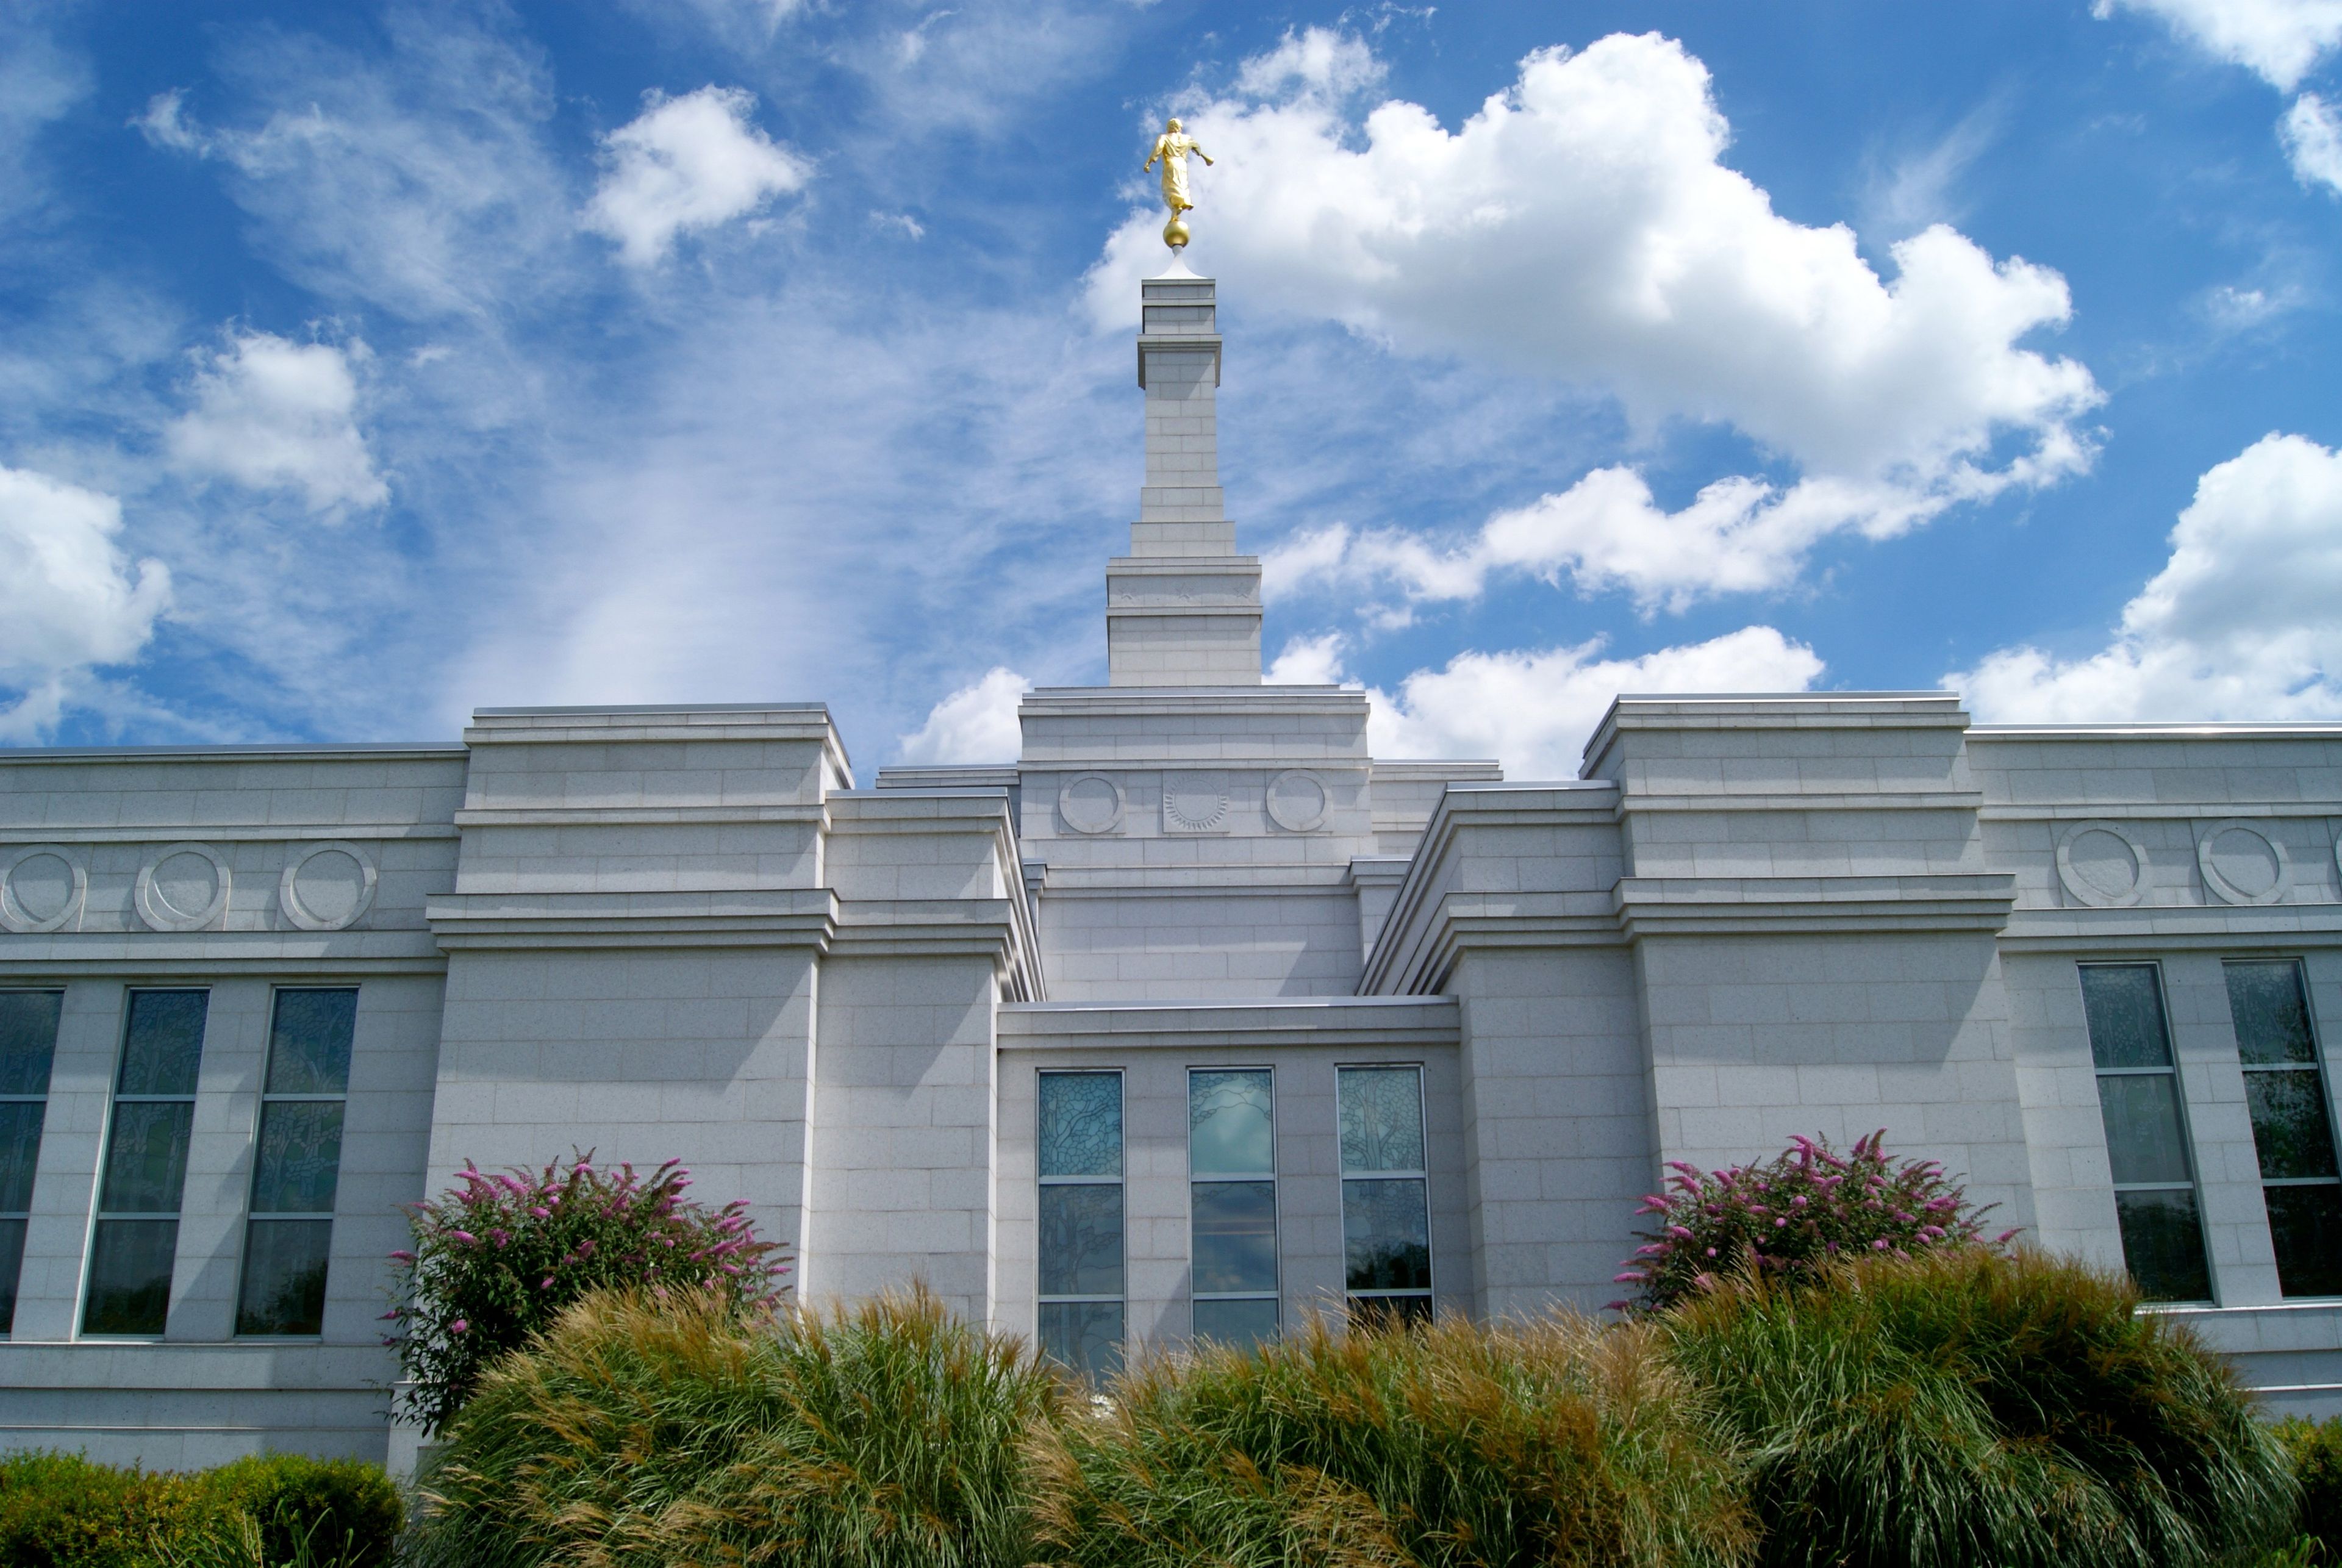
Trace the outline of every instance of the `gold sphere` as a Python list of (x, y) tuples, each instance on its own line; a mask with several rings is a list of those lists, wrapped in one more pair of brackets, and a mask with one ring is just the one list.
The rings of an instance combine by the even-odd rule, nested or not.
[(1190, 241), (1190, 233), (1182, 215), (1174, 214), (1165, 227), (1163, 236), (1166, 245), (1176, 249), (1185, 247)]

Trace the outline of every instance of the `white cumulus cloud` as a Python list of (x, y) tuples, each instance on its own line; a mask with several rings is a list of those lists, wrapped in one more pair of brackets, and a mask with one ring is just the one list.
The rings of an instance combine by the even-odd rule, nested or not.
[[(1602, 658), (1603, 638), (1550, 649), (1461, 653), (1442, 668), (1417, 670), (1401, 680), (1395, 693), (1370, 687), (1369, 742), (1374, 755), (1385, 758), (1496, 758), (1514, 779), (1562, 779), (1576, 777), (1583, 744), (1612, 701), (1620, 694), (1788, 692), (1807, 690), (1826, 666), (1811, 649), (1768, 626), (1753, 625), (1702, 643), (1668, 647), (1633, 658)], [(1342, 640), (1335, 634), (1291, 642), (1270, 672), (1271, 681), (1326, 682), (1341, 678)]]
[(1926, 513), (1927, 504), (1889, 484), (1814, 477), (1783, 491), (1756, 478), (1730, 477), (1711, 484), (1680, 512), (1658, 506), (1645, 478), (1631, 467), (1596, 469), (1567, 490), (1493, 516), (1464, 544), (1443, 548), (1394, 530), (1355, 531), (1341, 524), (1302, 533), (1264, 556), (1264, 592), (1275, 600), (1316, 585), (1395, 586), (1411, 602), (1472, 599), (1499, 574), (1517, 572), (1557, 585), (1570, 580), (1581, 593), (1624, 590), (1643, 611), (1684, 609), (1707, 594), (1777, 589), (1794, 579), (1812, 545), (1853, 520), (1873, 535), (1895, 533)]
[(810, 165), (768, 138), (750, 119), (756, 99), (746, 90), (711, 86), (676, 98), (648, 93), (643, 115), (603, 138), (606, 168), (587, 211), (586, 226), (619, 243), (621, 258), (633, 266), (653, 265), (666, 255), (678, 234), (709, 229), (755, 212), (775, 197), (799, 190), (811, 175)]
[(2104, 19), (2117, 7), (2157, 15), (2177, 34), (2220, 60), (2248, 68), (2282, 91), (2291, 91), (2325, 55), (2342, 43), (2342, 0), (2096, 0), (2094, 14)]
[[(1541, 559), (1660, 604), (1787, 580), (1815, 540), (1845, 528), (1883, 537), (1966, 501), (2057, 480), (2087, 465), (2091, 444), (2075, 423), (2101, 395), (2085, 366), (2019, 345), (2071, 315), (2065, 280), (2047, 267), (1992, 256), (1951, 227), (1935, 225), (1892, 245), (1893, 277), (1874, 272), (1845, 225), (1812, 228), (1777, 215), (1765, 192), (1721, 161), (1730, 135), (1704, 66), (1671, 39), (1622, 35), (1527, 56), (1515, 83), (1451, 132), (1418, 105), (1390, 100), (1353, 125), (1326, 95), (1306, 89), (1276, 101), (1216, 100), (1190, 117), (1221, 165), (1199, 175), (1198, 257), (1286, 311), (1333, 318), (1405, 350), (1457, 353), (1613, 390), (1645, 431), (1676, 418), (1727, 423), (1796, 465), (1803, 478), (1784, 489), (1754, 478), (1727, 480), (1649, 547), (1622, 548), (1603, 524), (1630, 487), (1602, 476), (1576, 502), (1551, 497)], [(1093, 312), (1103, 325), (1127, 316), (1137, 276), (1160, 265), (1159, 214), (1138, 211), (1116, 232), (1091, 278)], [(1705, 548), (1719, 529), (1736, 542), (1719, 554)]]
[(2297, 177), (2305, 185), (2320, 184), (2336, 192), (2342, 192), (2342, 113), (2314, 94), (2304, 93), (2293, 104), (2280, 124), (2280, 135)]
[(0, 466), (0, 684), (17, 692), (15, 703), (0, 710), (0, 738), (27, 741), (55, 723), (71, 682), (91, 666), (125, 663), (135, 655), (171, 602), (170, 574), (159, 561), (142, 560), (132, 568), (115, 540), (123, 526), (118, 500), (35, 472)]
[(2192, 504), (2179, 514), (2167, 564), (2125, 608), (2117, 632), (2101, 652), (2069, 662), (2027, 645), (1997, 651), (1970, 670), (1946, 675), (1945, 687), (1964, 693), (1976, 714), (1988, 722), (2278, 720), (2342, 716), (2342, 454), (2298, 435), (2273, 434), (2201, 475)]
[(955, 692), (934, 705), (923, 725), (915, 733), (898, 737), (898, 758), (902, 763), (936, 764), (1006, 763), (1016, 761), (1021, 754), (1021, 733), (1017, 719), (1017, 705), (1033, 683), (1011, 669), (996, 666), (976, 682)]
[(254, 490), (298, 490), (313, 512), (328, 513), (348, 505), (375, 506), (387, 500), (389, 492), (354, 420), (360, 391), (351, 361), (366, 357), (365, 345), (298, 344), (266, 332), (232, 334), (223, 349), (203, 356), (195, 381), (195, 406), (168, 427), (165, 440), (172, 462), (183, 471), (226, 478)]

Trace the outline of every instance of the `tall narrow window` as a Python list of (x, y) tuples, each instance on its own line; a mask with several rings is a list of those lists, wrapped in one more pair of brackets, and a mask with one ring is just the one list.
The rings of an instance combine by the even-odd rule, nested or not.
[(0, 1333), (11, 1332), (63, 996), (61, 991), (0, 991)]
[(1347, 1295), (1353, 1319), (1395, 1316), (1408, 1321), (1429, 1322), (1433, 1307), (1421, 1073), (1414, 1066), (1341, 1068), (1336, 1074)]
[(1040, 1338), (1044, 1353), (1075, 1370), (1098, 1379), (1120, 1368), (1125, 1327), (1125, 1252), (1122, 1078), (1118, 1072), (1044, 1072), (1038, 1078), (1037, 1147)]
[(204, 990), (131, 991), (92, 1247), (83, 1329), (92, 1334), (160, 1334), (165, 1327), (208, 996)]
[(321, 1330), (357, 994), (355, 988), (280, 989), (275, 994), (235, 1332), (246, 1335), (315, 1335)]
[(2093, 964), (2080, 966), (2080, 975), (2127, 1268), (2147, 1300), (2208, 1301), (2212, 1294), (2193, 1164), (2157, 970), (2154, 964)]
[(1194, 1331), (1196, 1336), (1245, 1344), (1274, 1336), (1278, 1328), (1278, 1285), (1272, 1074), (1266, 1069), (1190, 1071), (1191, 1261)]
[(2327, 1087), (2297, 960), (2232, 961), (2224, 965), (2282, 1293), (2287, 1297), (2342, 1295), (2342, 1170), (2338, 1170)]

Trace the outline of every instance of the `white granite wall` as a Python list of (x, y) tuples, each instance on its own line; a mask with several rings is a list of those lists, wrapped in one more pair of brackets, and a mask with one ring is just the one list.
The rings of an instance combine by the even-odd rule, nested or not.
[(973, 956), (830, 958), (821, 973), (809, 1218), (803, 1290), (811, 1303), (861, 1297), (923, 1281), (956, 1312), (984, 1321), (993, 1308), (994, 1011), (1000, 992), (992, 960)]

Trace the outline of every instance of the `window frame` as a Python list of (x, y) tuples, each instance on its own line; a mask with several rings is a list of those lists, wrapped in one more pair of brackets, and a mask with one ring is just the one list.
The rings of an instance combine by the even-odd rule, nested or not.
[[(1189, 1192), (1188, 1293), (1191, 1336), (1195, 1335), (1193, 1308), (1202, 1303), (1268, 1301), (1276, 1306), (1276, 1333), (1283, 1332), (1283, 1220), (1276, 1126), (1276, 1077), (1274, 1064), (1188, 1064), (1184, 1071), (1182, 1107)], [(1205, 1292), (1195, 1289), (1194, 1273), (1196, 1213), (1193, 1189), (1203, 1184), (1258, 1184), (1265, 1183), (1270, 1187), (1271, 1253), (1276, 1282), (1270, 1289), (1241, 1292)], [(1260, 1074), (1268, 1079), (1270, 1136), (1267, 1168), (1265, 1173), (1197, 1174), (1194, 1165), (1194, 1079), (1197, 1074)]]
[[(2085, 1050), (2090, 1054), (2094, 1085), (2101, 1110), (2101, 1144), (2108, 1156), (2111, 1193), (2186, 1191), (2193, 1199), (2198, 1247), (2201, 1251), (2208, 1296), (2146, 1303), (2149, 1308), (2183, 1309), (2219, 1304), (2220, 1282), (2207, 1228), (2201, 1161), (2197, 1156), (2167, 980), (2161, 960), (2150, 958), (2077, 959), (2075, 965), (2077, 995), (2083, 1008)], [(2113, 1150), (2105, 1142), (2103, 1079), (2109, 1077), (2169, 1077), (2182, 1150), (2189, 1170), (2187, 1183), (2124, 1183), (2112, 1180)], [(2146, 969), (2151, 972), (2167, 1059), (2162, 1066), (2104, 1068), (2098, 1064), (2089, 1027), (2087, 989), (2081, 972), (2090, 969)], [(2124, 1242), (2125, 1273), (2130, 1273), (2127, 1245)]]
[[(345, 1072), (340, 1093), (272, 1093), (267, 1086), (275, 1064), (276, 1009), (282, 994), (301, 992), (349, 992), (353, 994), (350, 1071), (355, 1070), (357, 1015), (364, 988), (361, 983), (296, 982), (270, 984), (259, 1093), (250, 1141), (252, 1170), (245, 1186), (245, 1204), (235, 1270), (236, 1289), (231, 1307), (230, 1338), (236, 1340), (275, 1343), (316, 1343), (324, 1339), (323, 1323), (315, 1333), (245, 1332), (240, 1325), (244, 1314), (246, 1272), (252, 1261), (255, 1225), (287, 1222), (324, 1223), (327, 1223), (327, 1283), (330, 1287), (333, 1223), (336, 1221), (340, 1192), (339, 1166), (348, 1136), (349, 1073)], [(255, 1207), (261, 1174), (262, 1142), (269, 1106), (275, 1104), (334, 1104), (343, 1106), (342, 1141), (335, 1154), (335, 1210), (331, 1212), (260, 1211)]]
[[(50, 1041), (50, 1080), (39, 1094), (0, 1092), (0, 1104), (33, 1104), (41, 1107), (41, 1126), (33, 1142), (33, 1157), (35, 1164), (35, 1180), (26, 1183), (26, 1208), (23, 1210), (0, 1210), (0, 1223), (14, 1221), (23, 1224), (28, 1233), (34, 1211), (30, 1202), (36, 1185), (39, 1154), (46, 1136), (45, 1113), (54, 1084), (55, 1055), (63, 1033), (63, 1014), (66, 987), (62, 984), (0, 984), (0, 994), (28, 994), (55, 996), (58, 1003), (58, 1021)], [(17, 1263), (17, 1278), (9, 1283), (10, 1317), (0, 1321), (0, 1343), (12, 1337), (14, 1307), (21, 1304), (23, 1254), (20, 1247)]]
[[(1123, 1313), (1123, 1332), (1116, 1344), (1128, 1343), (1130, 1259), (1129, 1254), (1127, 1083), (1124, 1067), (1037, 1067), (1035, 1074), (1035, 1113), (1034, 1164), (1036, 1193), (1035, 1263), (1036, 1342), (1040, 1343), (1040, 1309), (1054, 1305), (1116, 1305)], [(1122, 1196), (1120, 1239), (1123, 1291), (1118, 1294), (1047, 1293), (1040, 1289), (1045, 1265), (1042, 1256), (1038, 1189), (1053, 1186), (1113, 1186)], [(1111, 1177), (1094, 1175), (1053, 1176), (1041, 1174), (1041, 1117), (1044, 1078), (1076, 1076), (1110, 1076), (1116, 1081), (1118, 1123), (1116, 1174)]]
[[(1361, 1062), (1336, 1063), (1336, 1145), (1337, 1174), (1343, 1203), (1342, 1215), (1345, 1231), (1345, 1301), (1355, 1315), (1359, 1302), (1421, 1300), (1428, 1306), (1435, 1301), (1438, 1273), (1436, 1247), (1432, 1241), (1428, 1161), (1431, 1144), (1424, 1062)], [(1415, 1182), (1420, 1184), (1424, 1198), (1426, 1272), (1429, 1283), (1421, 1288), (1358, 1290), (1348, 1287), (1346, 1242), (1348, 1184), (1355, 1181)], [(1410, 1171), (1350, 1171), (1343, 1158), (1341, 1144), (1341, 1095), (1345, 1074), (1353, 1071), (1410, 1071), (1414, 1076), (1418, 1129), (1421, 1134), (1423, 1167)]]
[[(209, 1044), (210, 1010), (215, 989), (214, 982), (124, 985), (114, 1059), (109, 1075), (107, 1105), (92, 1193), (89, 1226), (82, 1258), (82, 1287), (74, 1319), (75, 1339), (125, 1343), (159, 1343), (168, 1337), (169, 1292), (175, 1288), (178, 1227), (184, 1221), (185, 1172), (182, 1171), (179, 1205), (172, 1211), (115, 1211), (105, 1208), (105, 1188), (114, 1160), (114, 1142), (120, 1126), (119, 1107), (128, 1104), (185, 1104), (188, 1108), (190, 1150), (192, 1157), (195, 1112), (200, 1099), (202, 1064)], [(172, 1223), (175, 1257), (168, 1279), (163, 1328), (151, 1332), (113, 1332), (91, 1329), (86, 1325), (95, 1287), (99, 1227), (110, 1221)], [(120, 1085), (128, 1057), (135, 997), (145, 993), (198, 993), (204, 997), (203, 1033), (197, 1046), (195, 1085), (185, 1094), (123, 1094)]]
[[(2244, 1061), (2242, 1035), (2237, 1036), (2239, 1071), (2247, 1078), (2256, 1074), (2314, 1072), (2317, 1077), (2319, 1106), (2326, 1119), (2329, 1144), (2337, 1154), (2337, 1174), (2321, 1177), (2268, 1177), (2258, 1174), (2258, 1129), (2252, 1130), (2257, 1179), (2265, 1194), (2271, 1187), (2342, 1186), (2342, 1126), (2337, 1126), (2331, 1077), (2305, 956), (2300, 954), (2223, 954), (2220, 960), (2224, 996), (2229, 1000), (2231, 1027), (2235, 1026), (2233, 994), (2227, 990), (2227, 972), (2231, 964), (2287, 964), (2293, 970), (2310, 1036), (2311, 1056), (2307, 1063), (2254, 1063)], [(2281, 1300), (2309, 1303), (2342, 1300), (2342, 1293), (2313, 1295), (2287, 1295), (2279, 1285)], [(2248, 1108), (2252, 1100), (2248, 1088), (2246, 1102)]]

